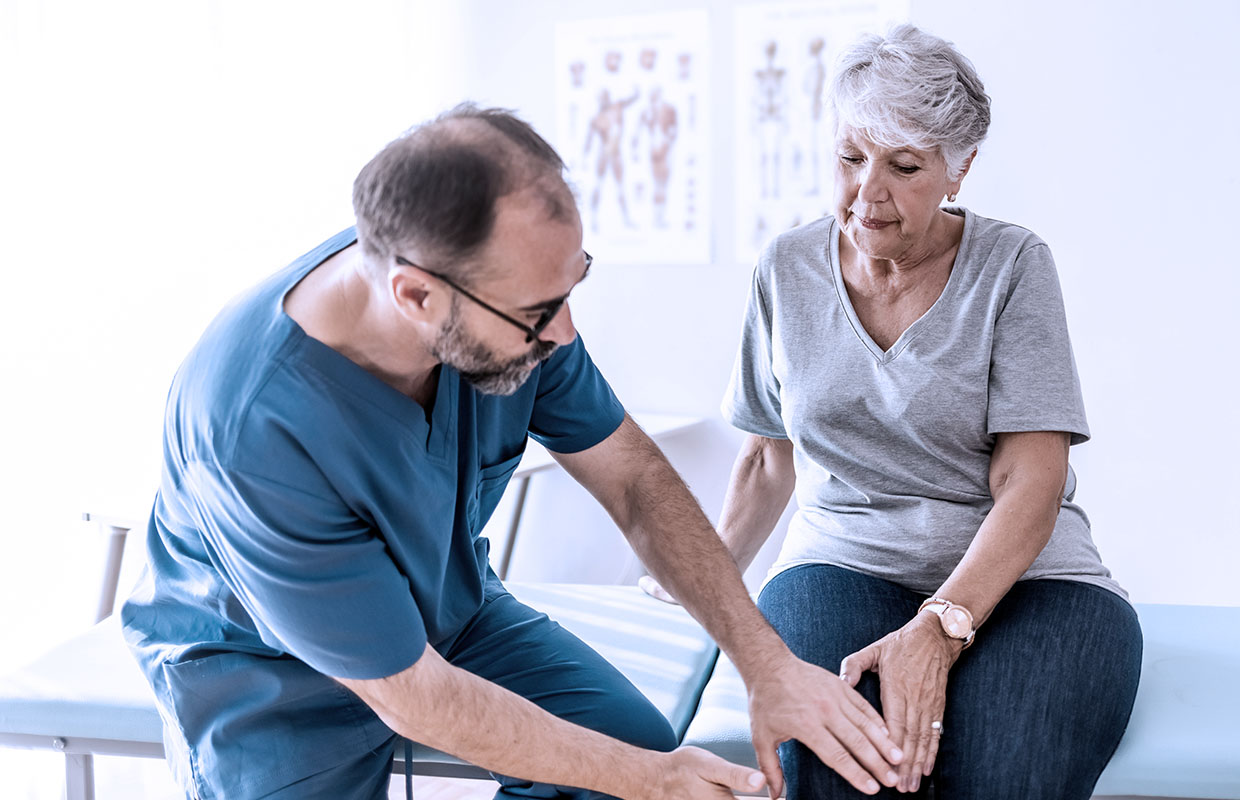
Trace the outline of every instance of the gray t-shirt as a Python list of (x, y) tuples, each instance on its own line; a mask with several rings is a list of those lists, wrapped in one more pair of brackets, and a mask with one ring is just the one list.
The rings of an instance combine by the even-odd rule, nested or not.
[[(989, 468), (998, 432), (1065, 431), (1074, 445), (1090, 438), (1058, 280), (1049, 247), (1031, 231), (960, 209), (947, 209), (965, 219), (963, 237), (951, 274), (939, 299), (884, 352), (866, 333), (850, 302), (840, 270), (838, 226), (830, 216), (780, 235), (765, 251), (755, 269), (741, 343), (723, 411), (733, 426), (757, 435), (794, 441), (797, 510), (771, 575), (801, 563), (830, 563), (896, 582), (922, 594), (935, 592), (958, 564), (990, 509)], [(1088, 582), (1127, 596), (1100, 561), (1084, 511), (1073, 503), (1077, 477), (1070, 469), (1053, 537), (1021, 579), (1056, 578)]]

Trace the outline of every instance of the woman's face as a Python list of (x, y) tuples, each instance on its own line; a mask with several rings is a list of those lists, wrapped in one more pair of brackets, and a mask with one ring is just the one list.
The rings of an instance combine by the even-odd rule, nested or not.
[(856, 129), (841, 124), (835, 141), (835, 216), (843, 232), (858, 251), (868, 257), (899, 262), (919, 258), (923, 252), (935, 248), (930, 233), (938, 215), (939, 202), (945, 195), (958, 191), (963, 175), (954, 181), (949, 178), (946, 162), (940, 153), (908, 147), (893, 149), (877, 145)]

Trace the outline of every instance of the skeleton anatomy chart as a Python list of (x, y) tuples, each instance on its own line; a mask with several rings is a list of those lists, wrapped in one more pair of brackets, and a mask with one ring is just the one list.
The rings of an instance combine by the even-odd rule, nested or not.
[(778, 233), (832, 212), (832, 140), (825, 98), (832, 63), (840, 51), (862, 33), (882, 31), (890, 24), (908, 19), (908, 0), (818, 0), (741, 6), (736, 9), (735, 95), (736, 253), (739, 261), (752, 263), (766, 243)]
[(710, 259), (709, 121), (707, 92), (708, 20), (705, 10), (563, 23), (556, 27), (557, 148), (569, 166), (569, 177), (579, 194), (586, 250), (612, 263), (707, 263)]

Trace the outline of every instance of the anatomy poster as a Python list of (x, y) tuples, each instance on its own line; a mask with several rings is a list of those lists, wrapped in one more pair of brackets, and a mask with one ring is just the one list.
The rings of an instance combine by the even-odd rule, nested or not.
[(710, 259), (710, 188), (708, 79), (708, 19), (705, 10), (560, 23), (556, 29), (557, 149), (565, 159), (581, 208), (586, 249), (601, 260), (616, 263), (708, 263)]
[(908, 0), (817, 0), (737, 6), (735, 24), (735, 157), (736, 251), (738, 260), (751, 264), (769, 240), (783, 231), (832, 212), (832, 136), (826, 94), (834, 60), (841, 50), (863, 33), (882, 32), (889, 24), (908, 20)]

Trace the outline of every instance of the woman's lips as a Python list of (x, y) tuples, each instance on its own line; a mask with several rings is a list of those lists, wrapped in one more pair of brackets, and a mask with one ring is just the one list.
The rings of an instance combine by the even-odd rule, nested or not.
[(884, 228), (894, 223), (894, 220), (887, 220), (873, 219), (858, 215), (854, 215), (863, 228), (876, 230)]

